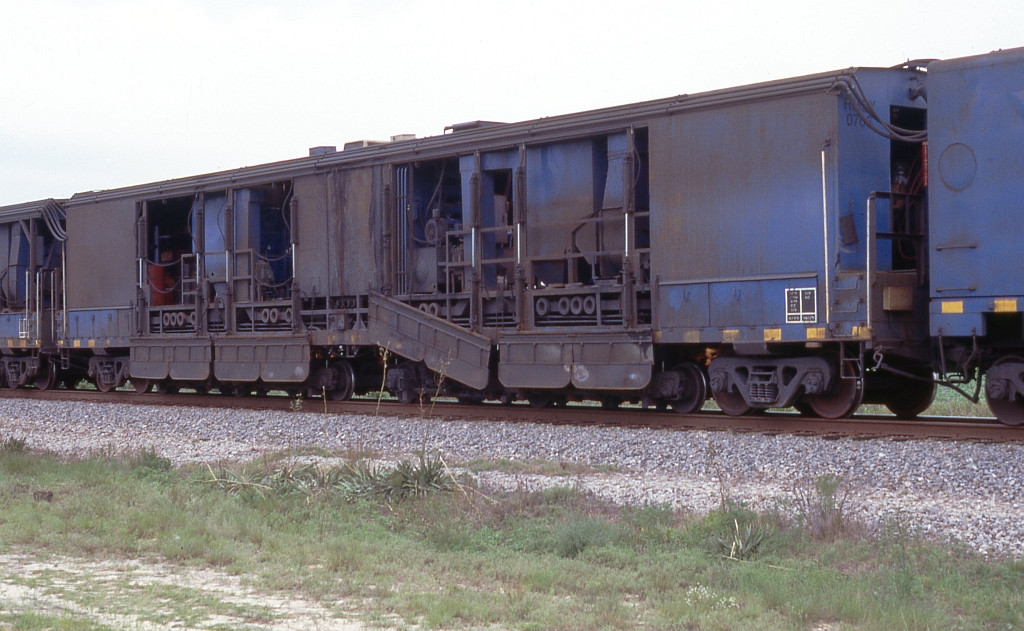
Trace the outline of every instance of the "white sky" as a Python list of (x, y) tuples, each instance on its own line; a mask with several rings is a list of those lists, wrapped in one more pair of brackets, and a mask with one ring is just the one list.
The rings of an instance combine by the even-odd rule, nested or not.
[(852, 66), (890, 66), (909, 59), (955, 57), (1024, 45), (1024, 3), (999, 0), (860, 1), (843, 3), (820, 0), (675, 0), (206, 0), (0, 0), (0, 206), (305, 156), (312, 145), (338, 145), (357, 139), (384, 139), (397, 134), (438, 135), (447, 124), (479, 119), (511, 122)]

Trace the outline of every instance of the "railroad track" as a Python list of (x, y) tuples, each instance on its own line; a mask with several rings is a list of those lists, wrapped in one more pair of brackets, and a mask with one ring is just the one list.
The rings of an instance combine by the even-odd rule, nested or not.
[(0, 398), (76, 402), (113, 403), (164, 406), (182, 406), (314, 412), (432, 418), (454, 421), (491, 420), (561, 424), (620, 426), (684, 430), (693, 429), (747, 433), (802, 435), (830, 438), (881, 438), (900, 439), (923, 438), (1001, 442), (1024, 442), (1024, 428), (1004, 425), (992, 418), (970, 417), (922, 417), (912, 421), (901, 420), (885, 415), (856, 415), (850, 419), (831, 420), (808, 417), (794, 413), (769, 411), (763, 414), (735, 417), (714, 410), (688, 415), (624, 406), (614, 410), (606, 410), (596, 406), (570, 404), (563, 407), (536, 409), (524, 404), (505, 405), (486, 403), (473, 405), (444, 400), (407, 404), (387, 399), (380, 401), (367, 397), (338, 402), (315, 399), (296, 399), (282, 395), (236, 397), (213, 394), (138, 394), (127, 389), (106, 393), (90, 390), (50, 390), (18, 389), (0, 391)]

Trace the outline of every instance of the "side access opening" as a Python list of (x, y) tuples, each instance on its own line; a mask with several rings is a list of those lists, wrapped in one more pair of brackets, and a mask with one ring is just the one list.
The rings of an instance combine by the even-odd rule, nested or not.
[(63, 267), (61, 240), (56, 238), (46, 222), (36, 219), (25, 219), (19, 221), (0, 225), (0, 260), (4, 264), (0, 268), (0, 312), (26, 311), (33, 314), (38, 307), (50, 307), (60, 295), (52, 285), (56, 281), (50, 277)]
[(0, 360), (0, 386), (19, 387), (31, 381), (41, 390), (54, 387), (58, 367), (56, 343), (66, 329), (62, 314), (64, 306), (64, 210), (54, 199), (32, 205), (31, 210), (21, 209), (8, 218), (0, 217), (0, 332), (0, 339), (4, 345), (3, 356)]
[(397, 166), (395, 170), (396, 211), (395, 218), (395, 295), (408, 298), (410, 304), (434, 315), (464, 326), (469, 325), (470, 285), (472, 261), (472, 230), (464, 213), (462, 178), (459, 158), (445, 158)]
[(148, 304), (152, 307), (193, 304), (195, 300), (196, 251), (190, 220), (194, 199), (191, 195), (145, 202), (143, 216), (140, 222), (140, 238), (144, 270), (143, 280)]
[[(864, 299), (867, 311), (867, 326), (888, 325), (890, 332), (894, 323), (902, 328), (893, 333), (882, 333), (883, 329), (874, 327), (875, 334), (907, 336), (911, 326), (919, 332), (912, 337), (922, 336), (926, 328), (927, 284), (927, 180), (926, 147), (923, 142), (906, 140), (908, 133), (925, 130), (926, 113), (923, 109), (892, 106), (889, 111), (892, 125), (904, 130), (905, 135), (898, 137), (894, 134), (889, 140), (889, 192), (871, 192), (867, 200), (866, 216), (868, 236)], [(856, 229), (840, 217), (840, 227), (844, 243), (856, 240)]]
[[(530, 181), (529, 223), (527, 233), (529, 248), (528, 276), (531, 292), (532, 323), (537, 327), (586, 326), (631, 326), (650, 323), (650, 236), (649, 137), (647, 128), (636, 128), (566, 144), (532, 148), (527, 168)], [(567, 166), (551, 171), (550, 164)]]
[(229, 298), (234, 304), (234, 329), (239, 332), (275, 330), (290, 331), (293, 327), (292, 289), (293, 285), (293, 264), (290, 202), (292, 197), (291, 182), (277, 182), (233, 190), (233, 236), (225, 246), (230, 253), (227, 273), (231, 287)]
[(510, 168), (483, 170), (479, 178), (479, 255), (482, 323), (484, 327), (511, 327), (517, 324), (516, 292), (517, 238), (515, 233), (514, 206), (516, 202), (514, 170)]
[[(926, 252), (925, 241), (927, 229), (926, 220), (925, 196), (927, 182), (924, 144), (894, 140), (890, 142), (891, 204), (888, 226), (879, 225), (878, 238), (891, 241), (891, 267), (892, 271), (917, 270), (920, 281), (924, 282), (926, 267)], [(893, 125), (906, 129), (918, 131), (926, 129), (927, 112), (923, 109), (893, 106), (890, 110), (890, 120)]]
[(235, 330), (291, 329), (291, 318), (286, 306), (264, 304), (290, 301), (293, 275), (289, 201), (291, 193), (290, 183), (282, 182), (223, 191), (213, 191), (146, 201), (141, 204), (138, 233), (139, 284), (142, 301), (147, 305), (146, 332), (150, 334), (212, 332)]

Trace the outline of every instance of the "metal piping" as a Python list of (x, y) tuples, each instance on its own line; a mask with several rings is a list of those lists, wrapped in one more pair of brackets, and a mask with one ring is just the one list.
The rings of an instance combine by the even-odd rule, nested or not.
[(625, 237), (625, 249), (624, 258), (629, 258), (631, 254), (631, 250), (630, 245), (631, 241), (630, 236), (630, 221), (632, 213), (628, 212), (624, 214), (624, 220), (625, 225), (624, 229)]
[(523, 261), (522, 260), (522, 223), (516, 223), (516, 261), (517, 265), (521, 265)]
[(471, 267), (476, 268), (477, 262), (477, 252), (476, 248), (477, 238), (477, 229), (474, 225), (471, 229), (471, 242), (470, 246), (471, 260)]

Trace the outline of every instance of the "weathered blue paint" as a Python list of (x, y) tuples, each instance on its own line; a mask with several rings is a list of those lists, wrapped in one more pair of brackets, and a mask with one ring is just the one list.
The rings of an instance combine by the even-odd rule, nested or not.
[[(1024, 259), (1024, 238), (1020, 235), (1024, 209), (1024, 48), (979, 56), (931, 63), (928, 73), (929, 113), (929, 238), (931, 271), (932, 335), (955, 336), (985, 335), (985, 321), (978, 312), (996, 312), (996, 300), (1024, 297), (1021, 264)], [(965, 299), (963, 313), (942, 313), (942, 301)]]

